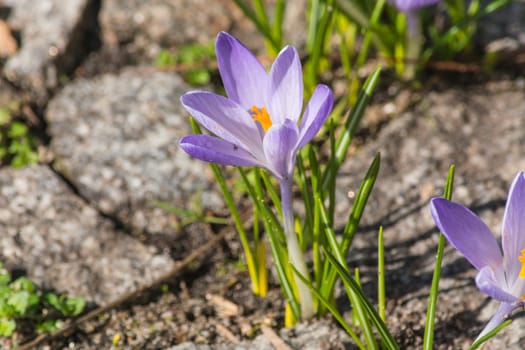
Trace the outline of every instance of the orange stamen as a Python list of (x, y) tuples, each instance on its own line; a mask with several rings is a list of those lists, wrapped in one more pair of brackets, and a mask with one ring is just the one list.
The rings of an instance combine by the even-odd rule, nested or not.
[(253, 107), (249, 110), (252, 115), (252, 119), (255, 121), (260, 123), (262, 127), (265, 132), (272, 126), (272, 122), (270, 118), (270, 116), (266, 108), (265, 107), (259, 108), (255, 106), (251, 106)]
[(519, 275), (520, 278), (525, 278), (525, 249), (522, 249), (521, 252), (522, 255), (518, 257), (518, 259), (522, 265), (521, 268)]

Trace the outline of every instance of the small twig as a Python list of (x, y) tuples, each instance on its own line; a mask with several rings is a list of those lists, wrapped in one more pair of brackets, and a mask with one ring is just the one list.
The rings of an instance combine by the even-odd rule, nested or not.
[(261, 330), (262, 332), (268, 339), (277, 350), (292, 350), (291, 347), (286, 344), (275, 332), (272, 328), (265, 325), (261, 325)]
[(38, 336), (32, 340), (21, 345), (19, 345), (18, 350), (28, 350), (33, 348), (45, 341), (49, 341), (63, 335), (73, 331), (81, 324), (125, 303), (143, 293), (171, 278), (181, 271), (194, 260), (204, 255), (226, 236), (228, 230), (223, 230), (204, 245), (197, 249), (182, 260), (176, 263), (173, 269), (162, 275), (149, 284), (138, 289), (130, 293), (123, 295), (115, 300), (103, 306), (93, 310), (81, 317), (73, 320), (68, 325), (53, 333), (45, 333)]
[(229, 341), (234, 344), (239, 344), (240, 342), (239, 338), (234, 335), (230, 330), (223, 325), (219, 323), (218, 322), (215, 326), (216, 330), (220, 333)]
[(206, 299), (210, 301), (213, 305), (219, 317), (231, 317), (235, 316), (239, 314), (239, 306), (231, 301), (219, 295), (215, 294), (206, 294)]

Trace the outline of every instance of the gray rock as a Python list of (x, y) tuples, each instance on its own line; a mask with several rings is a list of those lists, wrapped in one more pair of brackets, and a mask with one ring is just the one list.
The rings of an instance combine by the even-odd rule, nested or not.
[(0, 108), (4, 108), (9, 106), (17, 101), (21, 99), (20, 95), (16, 93), (16, 92), (5, 80), (1, 79), (0, 80)]
[(261, 35), (252, 35), (255, 31), (253, 26), (231, 0), (220, 0), (211, 2), (204, 0), (114, 0), (103, 2), (100, 17), (102, 39), (107, 46), (130, 44), (137, 55), (142, 56), (150, 60), (154, 58), (161, 48), (169, 48), (191, 43), (208, 44), (214, 40), (218, 32), (222, 30), (231, 30), (235, 33), (241, 33), (243, 38), (250, 37), (252, 46), (254, 41), (258, 43), (258, 47), (263, 47)]
[(21, 46), (19, 52), (8, 60), (2, 73), (13, 83), (34, 92), (36, 97), (42, 102), (48, 95), (49, 90), (57, 87), (60, 76), (75, 67), (86, 48), (86, 33), (92, 30), (96, 22), (96, 0), (73, 0), (69, 1), (53, 0), (34, 1), (30, 0), (17, 0), (13, 5), (12, 14), (8, 20), (10, 26), (21, 33)]
[(29, 278), (45, 288), (51, 288), (61, 292), (67, 291), (71, 296), (82, 296), (92, 301), (103, 304), (152, 281), (173, 267), (174, 263), (169, 256), (157, 253), (154, 248), (145, 246), (129, 236), (114, 229), (112, 223), (103, 218), (70, 190), (58, 176), (45, 166), (34, 166), (18, 170), (5, 168), (0, 173), (0, 257), (7, 267), (26, 270)]
[(505, 199), (508, 184), (518, 171), (525, 168), (525, 160), (521, 155), (525, 134), (525, 110), (523, 89), (525, 80), (514, 82), (489, 83), (485, 86), (469, 86), (451, 89), (444, 92), (431, 92), (424, 96), (414, 110), (396, 117), (380, 132), (376, 140), (370, 140), (360, 152), (348, 160), (342, 169), (338, 184), (339, 212), (335, 217), (344, 219), (349, 210), (352, 199), (348, 197), (348, 192), (355, 192), (375, 152), (381, 152), (382, 161), (380, 174), (364, 219), (365, 224), (376, 224), (380, 218), (383, 223), (394, 223), (406, 211), (426, 205), (431, 196), (440, 194), (449, 165), (456, 164), (456, 181), (455, 200), (468, 204), (486, 203), (497, 198)]
[(285, 342), (290, 345), (292, 349), (311, 350), (338, 350), (353, 349), (358, 347), (352, 346), (353, 342), (350, 338), (336, 323), (331, 320), (325, 319), (321, 319), (313, 322), (299, 324), (292, 328), (285, 328), (281, 330), (280, 335)]
[[(382, 157), (380, 173), (349, 256), (352, 266), (360, 267), (365, 288), (370, 296), (375, 294), (376, 254), (376, 240), (378, 225), (384, 225), (387, 274), (388, 323), (401, 340), (402, 348), (420, 348), (428, 293), (431, 281), (438, 236), (427, 204), (431, 197), (441, 195), (449, 165), (456, 164), (454, 200), (476, 211), (499, 238), (504, 204), (510, 183), (518, 171), (525, 169), (523, 150), (525, 143), (525, 103), (524, 80), (513, 82), (504, 81), (479, 85), (461, 86), (443, 91), (432, 91), (422, 97), (414, 109), (397, 116), (380, 131), (376, 139), (368, 140), (359, 152), (345, 163), (339, 177), (337, 187), (338, 206), (336, 218), (347, 218), (352, 200), (348, 196), (348, 192), (355, 192), (374, 154), (379, 151)], [(496, 304), (474, 287), (474, 277), (476, 272), (460, 254), (447, 245), (444, 259), (436, 326), (436, 348), (462, 348), (474, 340), (490, 317)], [(517, 320), (509, 329), (490, 343), (491, 348), (519, 349), (525, 341), (525, 329), (521, 320)]]
[[(262, 54), (266, 53), (263, 37), (232, 0), (219, 0), (211, 2), (204, 0), (114, 0), (103, 2), (100, 17), (102, 38), (106, 47), (114, 47), (120, 45), (126, 45), (129, 50), (141, 58), (140, 62), (151, 62), (162, 48), (178, 48), (187, 44), (208, 44), (214, 41), (218, 31), (228, 31), (245, 43), (250, 49)], [(305, 0), (286, 1), (286, 8), (285, 17), (283, 22), (284, 44), (291, 44), (302, 48), (306, 42), (307, 28), (307, 4)], [(269, 16), (273, 14), (272, 4), (267, 2)]]
[[(502, 52), (507, 51), (514, 51), (525, 46), (525, 1), (519, 0), (513, 2), (502, 8), (482, 18), (477, 25), (476, 39), (485, 47), (490, 51)], [(485, 6), (491, 3), (491, 1), (486, 0), (481, 3)]]
[(181, 95), (191, 89), (175, 74), (140, 68), (127, 70), (118, 76), (106, 75), (90, 80), (80, 80), (69, 85), (50, 102), (46, 114), (52, 139), (51, 146), (57, 157), (57, 167), (78, 189), (82, 195), (104, 213), (116, 218), (136, 232), (163, 233), (173, 232), (174, 217), (158, 207), (153, 201), (159, 200), (178, 207), (189, 209), (193, 200), (203, 203), (204, 208), (222, 210), (222, 200), (214, 190), (211, 184), (213, 178), (207, 164), (191, 158), (178, 147), (178, 140), (183, 136), (191, 133), (188, 117), (179, 100)]
[(214, 349), (210, 346), (208, 345), (198, 345), (194, 343), (189, 342), (185, 342), (169, 348), (168, 350), (210, 350)]
[[(333, 322), (326, 319), (322, 319), (314, 322), (302, 323), (292, 328), (282, 329), (278, 336), (290, 349), (311, 350), (338, 350), (353, 349), (351, 340), (349, 336)], [(246, 341), (239, 344), (227, 344), (207, 345), (188, 342), (183, 343), (170, 348), (168, 350), (271, 350), (275, 349), (270, 340), (265, 334), (261, 334), (252, 341)]]

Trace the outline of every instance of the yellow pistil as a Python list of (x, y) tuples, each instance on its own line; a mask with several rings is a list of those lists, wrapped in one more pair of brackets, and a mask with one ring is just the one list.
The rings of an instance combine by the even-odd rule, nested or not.
[(525, 249), (522, 249), (521, 252), (522, 255), (518, 257), (518, 259), (522, 265), (521, 268), (519, 275), (519, 276), (521, 279), (525, 278)]
[(270, 116), (266, 108), (265, 107), (259, 108), (255, 106), (251, 106), (253, 107), (250, 110), (250, 114), (252, 115), (252, 119), (260, 123), (262, 127), (265, 132), (271, 127), (272, 123)]

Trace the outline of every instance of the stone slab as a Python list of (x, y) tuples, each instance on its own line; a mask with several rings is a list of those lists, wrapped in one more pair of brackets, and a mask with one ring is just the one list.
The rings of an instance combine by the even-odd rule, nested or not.
[(79, 80), (67, 86), (50, 102), (46, 115), (52, 140), (51, 147), (55, 154), (59, 171), (70, 180), (82, 195), (102, 212), (115, 218), (135, 232), (160, 233), (174, 233), (174, 217), (153, 202), (157, 200), (186, 209), (192, 208), (189, 203), (198, 201), (204, 209), (221, 210), (223, 203), (213, 184), (213, 178), (207, 164), (191, 158), (178, 147), (178, 140), (183, 136), (191, 133), (188, 116), (179, 101), (181, 95), (191, 89), (174, 73), (158, 71), (150, 68), (131, 68), (118, 75), (104, 75), (90, 80), (86, 79)]
[(174, 263), (168, 255), (159, 252), (153, 247), (146, 246), (130, 236), (115, 229), (113, 223), (99, 215), (97, 211), (89, 206), (81, 199), (47, 166), (33, 166), (20, 169), (3, 168), (0, 172), (0, 229), (2, 233), (0, 240), (0, 259), (9, 270), (24, 270), (28, 277), (44, 288), (48, 288), (61, 292), (66, 292), (71, 296), (82, 296), (93, 302), (103, 304), (113, 300), (119, 296), (149, 283), (173, 267)]

